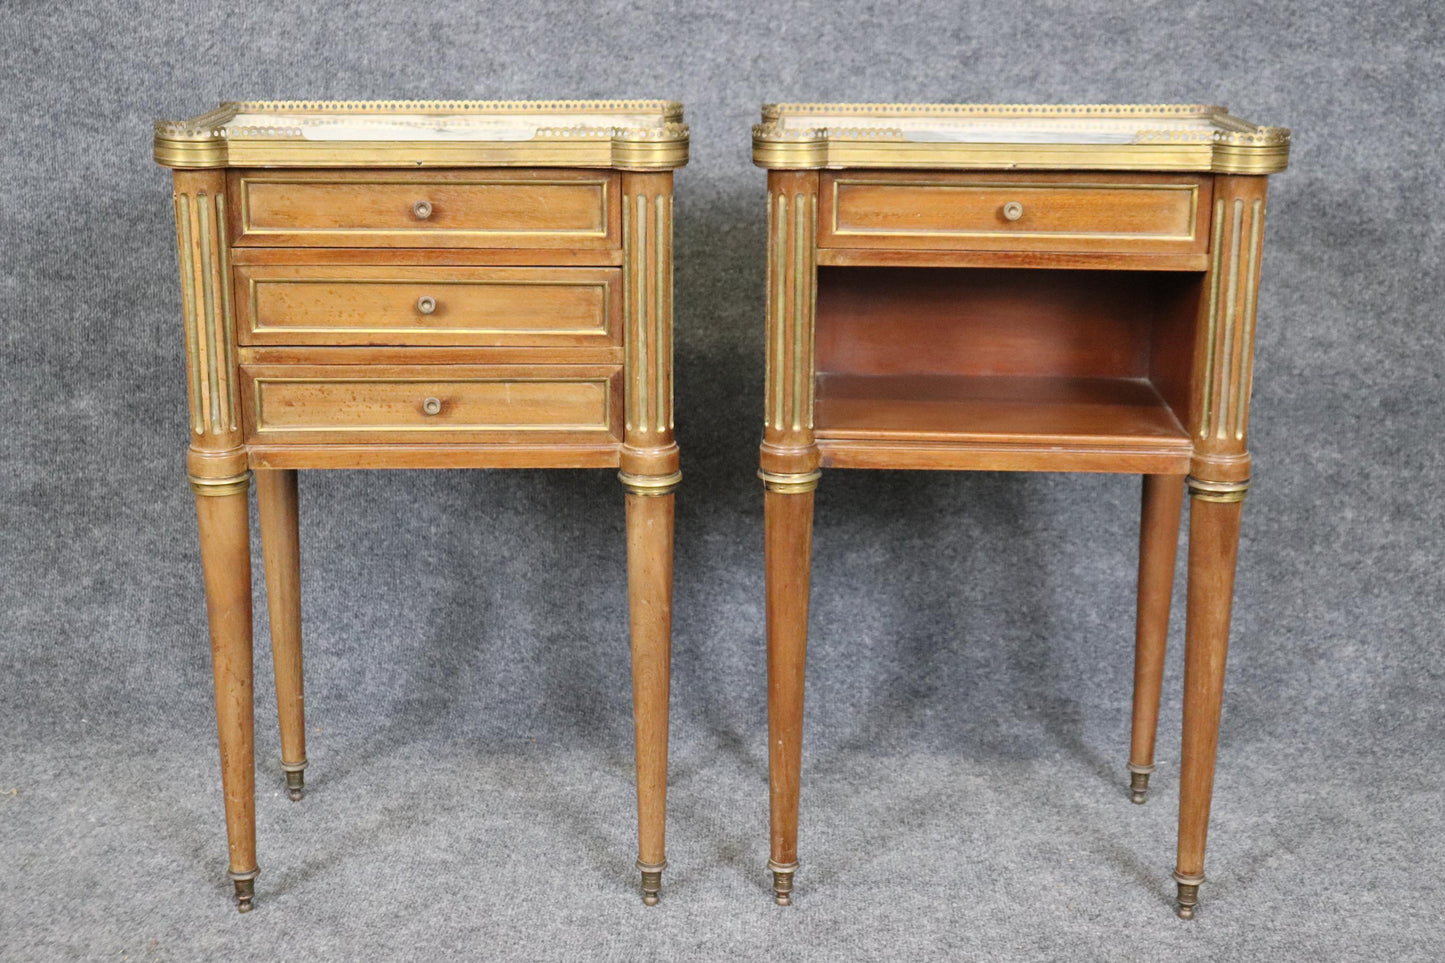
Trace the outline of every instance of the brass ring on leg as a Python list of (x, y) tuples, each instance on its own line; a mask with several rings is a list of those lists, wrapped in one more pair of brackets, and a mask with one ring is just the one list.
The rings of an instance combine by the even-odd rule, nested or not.
[(815, 491), (821, 477), (821, 470), (815, 470), (801, 474), (778, 473), (760, 470), (757, 475), (764, 483), (765, 489), (772, 492), (784, 494), (799, 494)]
[(282, 762), (281, 767), (286, 779), (290, 801), (300, 801), (304, 794), (304, 772), (308, 762), (304, 759), (297, 763)]
[(792, 895), (794, 875), (799, 867), (799, 862), (779, 863), (770, 859), (768, 863), (768, 868), (773, 874), (774, 901), (778, 906), (790, 906), (792, 902)]
[(1191, 920), (1195, 917), (1196, 908), (1198, 903), (1198, 887), (1206, 881), (1204, 875), (1188, 876), (1181, 874), (1176, 870), (1172, 875), (1177, 884), (1176, 907), (1176, 913), (1180, 919)]
[(639, 859), (635, 864), (641, 875), (641, 888), (643, 903), (648, 906), (654, 906), (659, 904), (662, 872), (667, 868), (668, 864), (665, 860), (659, 863), (647, 863)]
[(1230, 503), (1243, 501), (1250, 486), (1250, 480), (1226, 482), (1202, 480), (1191, 475), (1186, 477), (1187, 490), (1192, 498), (1202, 501), (1222, 503)]
[(1141, 766), (1131, 762), (1127, 764), (1127, 768), (1131, 774), (1130, 784), (1131, 802), (1135, 804), (1143, 804), (1146, 800), (1146, 796), (1149, 786), (1150, 776), (1156, 770), (1156, 765)]
[(657, 496), (671, 494), (679, 487), (682, 475), (679, 470), (666, 475), (645, 475), (619, 471), (618, 476), (628, 494), (647, 496)]
[(253, 474), (248, 470), (235, 475), (216, 478), (198, 476), (194, 474), (188, 474), (188, 481), (194, 493), (199, 496), (222, 496), (248, 492)]
[(246, 872), (228, 872), (228, 876), (233, 882), (238, 912), (243, 913), (250, 912), (254, 907), (255, 880), (259, 875), (259, 867)]

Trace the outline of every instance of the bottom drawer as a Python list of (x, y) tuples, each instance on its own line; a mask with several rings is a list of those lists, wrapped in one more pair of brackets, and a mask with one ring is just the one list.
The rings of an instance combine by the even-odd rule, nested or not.
[(621, 408), (623, 387), (620, 366), (580, 365), (242, 365), (242, 404), (248, 443), (326, 445), (447, 443), (518, 444), (595, 444), (622, 440), (615, 413)]

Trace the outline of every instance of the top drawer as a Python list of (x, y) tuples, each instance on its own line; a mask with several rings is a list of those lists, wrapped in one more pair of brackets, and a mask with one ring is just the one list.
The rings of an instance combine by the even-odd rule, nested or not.
[(619, 247), (617, 174), (605, 171), (552, 170), (294, 171), (240, 171), (231, 173), (231, 235), (240, 246), (605, 249)]
[(820, 247), (932, 250), (988, 250), (1145, 253), (1204, 253), (1207, 231), (1200, 230), (1198, 212), (1209, 200), (1210, 180), (1200, 177), (1159, 174), (990, 174), (906, 172), (824, 173), (820, 193), (818, 243)]

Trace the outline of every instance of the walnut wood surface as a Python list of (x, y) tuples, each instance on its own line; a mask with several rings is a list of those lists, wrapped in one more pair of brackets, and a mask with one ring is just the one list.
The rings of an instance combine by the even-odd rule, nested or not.
[[(997, 459), (1000, 452), (1013, 451), (1020, 456), (1019, 470), (1111, 470), (1110, 460), (1129, 452), (1184, 471), (1192, 449), (1183, 428), (1147, 379), (1118, 378), (953, 376), (941, 375), (858, 375), (820, 374), (817, 380), (817, 439), (826, 465), (838, 466), (852, 454), (864, 455), (875, 444), (894, 450), (898, 445), (916, 445), (916, 453), (935, 452), (946, 469), (1011, 468)], [(976, 452), (987, 463), (973, 464), (969, 458)], [(1127, 470), (1138, 471), (1138, 460)]]
[[(620, 435), (617, 412), (622, 398), (621, 369), (601, 366), (413, 365), (330, 366), (293, 364), (271, 366), (249, 365), (241, 367), (247, 441), (264, 444), (355, 444), (359, 442), (406, 444), (476, 441), (493, 444), (510, 441), (534, 444), (544, 442), (594, 443)], [(439, 406), (435, 413), (427, 409), (428, 402)]]
[(1147, 768), (1154, 765), (1155, 741), (1167, 644), (1170, 612), (1184, 490), (1182, 479), (1176, 475), (1145, 474), (1143, 478), (1139, 550), (1132, 733), (1129, 759), (1130, 765)]
[(283, 765), (300, 765), (306, 762), (305, 726), (301, 620), (298, 484), (296, 470), (263, 470), (255, 472), (258, 512), (263, 554)]
[(242, 345), (443, 345), (597, 347), (621, 345), (621, 270), (606, 268), (514, 268), (327, 265), (239, 265), (235, 270), (238, 335)]
[[(1207, 243), (1199, 228), (1199, 207), (1208, 207), (1209, 178), (1170, 174), (1090, 174), (845, 171), (822, 174), (818, 246), (963, 250), (1148, 252), (1162, 254), (1202, 253)], [(1017, 220), (1005, 216), (1009, 204), (1017, 204)]]
[[(555, 170), (547, 171), (447, 170), (413, 171), (284, 171), (232, 171), (234, 243), (240, 246), (478, 248), (617, 248), (617, 174), (607, 172)], [(431, 204), (429, 215), (419, 218), (414, 207), (419, 203)]]
[(664, 855), (673, 496), (679, 460), (672, 414), (672, 174), (554, 169), (178, 170), (174, 174), (191, 434), (188, 467), (196, 490), (210, 624), (232, 873), (241, 909), (249, 908), (256, 867), (247, 466), (256, 470), (284, 764), (293, 768), (305, 762), (296, 470), (304, 468), (622, 468), (628, 495), (629, 598), (633, 639), (640, 863), (646, 901), (655, 902)]
[(640, 862), (653, 865), (665, 863), (665, 827), (672, 599), (674, 495), (649, 496), (630, 494), (626, 496), (629, 601)]
[(226, 824), (229, 843), (229, 870), (233, 873), (247, 873), (258, 869), (256, 860), (251, 567), (247, 497), (244, 491), (235, 494), (200, 497), (196, 499), (210, 638)]
[(766, 592), (769, 761), (770, 787), (771, 861), (781, 864), (796, 863), (801, 761), (804, 688), (814, 494), (786, 494), (770, 491), (765, 494), (765, 542)]
[[(765, 432), (759, 458), (764, 473), (773, 861), (791, 867), (797, 856), (797, 807), (814, 467), (1127, 472), (1143, 474), (1132, 765), (1152, 766), (1184, 473), (1192, 476), (1186, 683), (1177, 874), (1181, 915), (1191, 915), (1203, 864), (1217, 740), (1240, 510), (1251, 467), (1246, 442), (1265, 189), (1263, 176), (1078, 172), (786, 170), (769, 170)], [(779, 902), (789, 901), (791, 868), (774, 873)], [(1011, 200), (1023, 206), (1014, 220), (1003, 213)]]

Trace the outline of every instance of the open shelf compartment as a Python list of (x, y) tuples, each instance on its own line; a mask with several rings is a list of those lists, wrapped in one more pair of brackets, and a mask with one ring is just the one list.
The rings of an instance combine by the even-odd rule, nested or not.
[(1193, 448), (1187, 431), (1189, 386), (1201, 274), (1182, 272), (948, 268), (820, 267), (816, 322), (816, 435), (825, 466), (864, 468), (918, 468), (1185, 473)]

